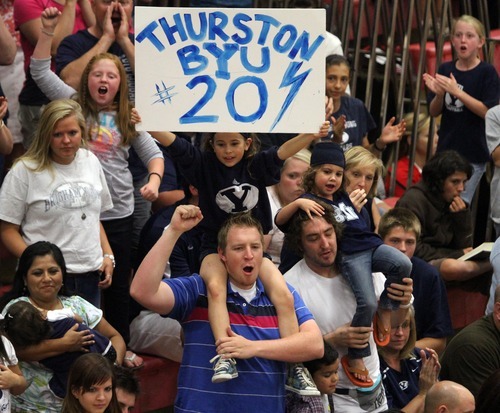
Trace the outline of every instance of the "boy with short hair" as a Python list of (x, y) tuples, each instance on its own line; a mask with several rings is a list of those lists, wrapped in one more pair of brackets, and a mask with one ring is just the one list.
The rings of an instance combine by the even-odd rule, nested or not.
[(324, 341), (324, 354), (322, 358), (316, 359), (303, 363), (311, 375), (318, 390), (322, 394), (319, 396), (304, 396), (292, 391), (287, 391), (286, 396), (286, 411), (289, 413), (315, 413), (334, 412), (333, 400), (331, 396), (335, 391), (338, 380), (339, 357), (338, 353), (328, 342)]
[(410, 258), (412, 265), (413, 290), (417, 337), (416, 346), (420, 348), (432, 348), (438, 353), (442, 352), (446, 345), (446, 338), (453, 333), (445, 285), (436, 268), (423, 260), (413, 255), (421, 232), (421, 225), (416, 215), (408, 209), (396, 207), (383, 214), (379, 224), (379, 234), (385, 243), (398, 249)]

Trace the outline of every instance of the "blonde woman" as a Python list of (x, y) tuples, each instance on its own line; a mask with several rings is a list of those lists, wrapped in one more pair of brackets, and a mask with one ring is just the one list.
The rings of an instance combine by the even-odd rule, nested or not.
[(398, 408), (407, 413), (413, 413), (422, 412), (427, 391), (437, 382), (440, 369), (437, 352), (429, 348), (421, 349), (415, 347), (416, 339), (416, 327), (413, 307), (410, 308), (402, 320), (399, 312), (393, 312), (391, 316), (391, 325), (390, 340), (387, 346), (378, 348), (382, 378), (387, 398), (389, 408)]
[(368, 150), (361, 146), (355, 146), (345, 152), (345, 161), (344, 180), (343, 184), (345, 191), (349, 194), (357, 190), (363, 198), (362, 202), (370, 217), (371, 223), (371, 230), (376, 232), (380, 219), (380, 214), (376, 203), (374, 199), (378, 181), (383, 176), (384, 168), (382, 161), (376, 156)]
[(113, 206), (102, 168), (96, 156), (82, 146), (86, 130), (86, 124), (79, 104), (72, 100), (64, 100), (50, 102), (43, 110), (33, 142), (26, 154), (18, 159), (6, 177), (0, 191), (0, 233), (3, 243), (13, 255), (19, 258), (27, 246), (39, 241), (48, 240), (59, 245), (66, 259), (69, 278), (67, 287), (98, 307), (100, 294), (99, 288), (109, 288), (113, 271), (112, 250), (100, 221), (100, 214)]
[(274, 218), (279, 209), (293, 201), (305, 192), (302, 187), (302, 176), (309, 167), (311, 154), (308, 149), (303, 149), (293, 156), (285, 160), (280, 173), (280, 182), (267, 188), (273, 220), (273, 229), (266, 235), (264, 235), (264, 249), (270, 255), (273, 262), (279, 266), (281, 261), (280, 256), (284, 238), (284, 234), (274, 223)]

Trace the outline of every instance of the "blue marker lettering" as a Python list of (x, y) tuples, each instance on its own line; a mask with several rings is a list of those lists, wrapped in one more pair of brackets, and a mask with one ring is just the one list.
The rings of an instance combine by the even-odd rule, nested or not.
[(248, 59), (248, 47), (244, 45), (241, 49), (241, 62), (244, 68), (250, 72), (255, 73), (267, 73), (270, 68), (270, 51), (268, 47), (261, 48), (261, 66), (255, 66), (250, 63)]
[(208, 63), (208, 59), (204, 56), (200, 55), (200, 50), (198, 46), (194, 45), (190, 45), (185, 47), (178, 50), (177, 55), (182, 68), (185, 75), (193, 75), (199, 73), (207, 67)]
[[(231, 117), (237, 121), (241, 122), (250, 123), (260, 119), (267, 109), (268, 99), (268, 94), (266, 86), (262, 79), (254, 76), (242, 76), (233, 81), (229, 87), (226, 96), (226, 103)], [(240, 85), (246, 83), (251, 83), (257, 86), (260, 104), (257, 110), (252, 114), (246, 116), (238, 114), (235, 107), (235, 91)]]
[(197, 41), (202, 41), (206, 36), (208, 24), (207, 26), (207, 17), (205, 12), (203, 12), (198, 14), (200, 24), (199, 33), (196, 33), (193, 26), (192, 15), (188, 13), (184, 14), (185, 23), (186, 29), (190, 39)]
[(187, 40), (187, 36), (180, 16), (178, 13), (173, 16), (174, 17), (175, 25), (169, 26), (165, 18), (163, 17), (159, 19), (159, 22), (162, 27), (165, 34), (168, 40), (170, 45), (176, 44), (176, 40), (173, 34), (178, 33), (181, 41)]
[[(293, 44), (294, 44), (297, 37), (297, 29), (292, 25), (283, 25), (280, 29), (273, 41), (273, 46), (276, 51), (280, 53), (285, 53), (292, 48)], [(282, 45), (281, 43), (287, 34), (289, 35), (288, 39)]]
[(255, 18), (255, 21), (260, 21), (263, 23), (260, 34), (258, 39), (258, 43), (259, 45), (263, 45), (266, 43), (269, 32), (270, 26), (278, 27), (282, 24), (278, 20), (271, 16), (266, 15), (262, 14), (256, 14), (254, 18)]
[(154, 21), (153, 21), (144, 28), (136, 37), (136, 41), (140, 43), (146, 39), (149, 39), (158, 51), (162, 52), (165, 48), (164, 46), (158, 38), (153, 32), (158, 26), (158, 24)]
[(209, 14), (209, 40), (215, 40), (216, 36), (220, 37), (225, 43), (230, 37), (224, 32), (224, 28), (228, 25), (228, 18), (226, 14), (221, 12), (213, 12)]
[(205, 49), (217, 59), (217, 65), (218, 69), (215, 73), (216, 77), (222, 79), (226, 79), (226, 80), (230, 78), (230, 74), (228, 70), (228, 61), (239, 49), (239, 45), (232, 43), (223, 43), (224, 50), (222, 50), (214, 43), (203, 43), (204, 50)]
[(321, 44), (325, 39), (323, 35), (319, 35), (310, 47), (309, 44), (309, 33), (304, 31), (297, 41), (295, 43), (288, 55), (289, 59), (294, 59), (300, 49), (300, 57), (301, 59), (309, 61), (310, 59)]
[(233, 23), (235, 27), (243, 32), (245, 36), (243, 37), (236, 33), (231, 36), (232, 40), (241, 45), (244, 45), (250, 43), (253, 37), (253, 33), (252, 29), (245, 25), (244, 23), (252, 20), (250, 16), (246, 14), (242, 13), (237, 13), (233, 19)]

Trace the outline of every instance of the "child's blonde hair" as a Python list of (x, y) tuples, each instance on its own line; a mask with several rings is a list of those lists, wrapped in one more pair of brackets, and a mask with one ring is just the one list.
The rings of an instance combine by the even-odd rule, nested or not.
[(453, 35), (455, 34), (456, 26), (458, 22), (463, 22), (472, 25), (477, 33), (480, 39), (484, 40), (486, 38), (485, 29), (485, 28), (482, 22), (473, 16), (464, 14), (454, 21), (452, 28), (451, 34)]
[[(384, 166), (381, 160), (368, 150), (361, 146), (354, 146), (345, 152), (345, 161), (346, 159), (345, 171), (358, 167), (373, 167), (375, 172), (372, 186), (367, 195), (369, 197), (374, 197), (377, 189), (378, 180), (384, 173)], [(344, 180), (343, 184), (345, 189), (350, 183), (346, 174), (344, 174)]]
[(123, 64), (117, 56), (109, 53), (102, 53), (93, 57), (89, 62), (83, 72), (80, 84), (79, 95), (78, 99), (83, 111), (85, 118), (99, 124), (98, 116), (99, 112), (96, 102), (91, 98), (88, 83), (89, 75), (95, 64), (102, 60), (111, 60), (117, 68), (120, 76), (120, 86), (116, 95), (113, 101), (116, 105), (116, 122), (122, 138), (121, 144), (125, 146), (129, 145), (133, 139), (137, 136), (135, 126), (131, 121), (131, 111), (133, 107), (128, 97), (129, 89), (127, 81), (127, 76)]
[[(426, 130), (429, 130), (431, 118), (428, 114), (420, 112), (417, 122), (417, 135)], [(403, 118), (406, 124), (406, 129), (403, 136), (411, 136), (413, 130), (414, 120), (414, 113), (409, 113), (405, 114)]]

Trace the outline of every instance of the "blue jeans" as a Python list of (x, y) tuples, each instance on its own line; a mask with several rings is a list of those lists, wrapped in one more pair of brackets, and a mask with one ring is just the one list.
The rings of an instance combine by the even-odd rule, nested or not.
[(479, 163), (471, 163), (473, 171), (471, 178), (466, 182), (464, 190), (460, 196), (466, 203), (470, 206), (476, 190), (484, 173), (486, 169), (486, 163), (477, 164)]
[[(401, 284), (403, 278), (410, 277), (412, 265), (408, 257), (397, 249), (387, 245), (383, 244), (375, 248), (348, 255), (341, 254), (341, 270), (342, 274), (352, 288), (357, 304), (356, 311), (352, 321), (351, 326), (356, 327), (370, 327), (374, 316), (378, 306), (383, 309), (391, 310), (395, 310), (399, 308), (399, 301), (395, 301), (388, 298), (386, 289), (392, 283), (397, 283)], [(380, 297), (379, 302), (377, 302), (373, 281), (372, 272), (382, 272), (386, 277), (385, 288)], [(370, 356), (370, 346), (360, 349), (349, 348), (348, 353), (350, 358), (360, 358)]]
[(73, 294), (80, 296), (98, 308), (100, 308), (100, 289), (97, 287), (100, 280), (100, 275), (99, 271), (86, 272), (88, 273), (74, 274), (68, 273), (65, 282), (67, 291)]

